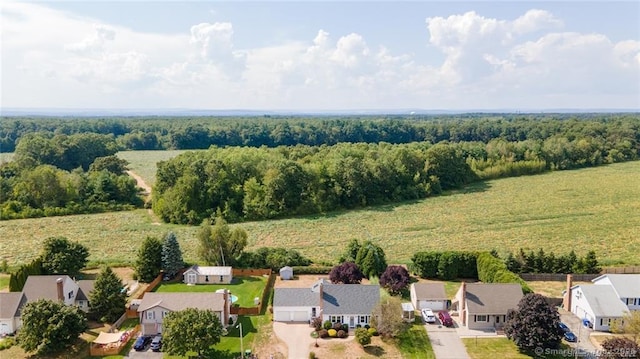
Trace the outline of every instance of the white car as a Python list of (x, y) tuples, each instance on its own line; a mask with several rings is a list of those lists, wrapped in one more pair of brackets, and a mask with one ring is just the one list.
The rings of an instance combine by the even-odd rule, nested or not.
[(432, 310), (427, 308), (428, 309), (422, 309), (421, 313), (424, 321), (427, 323), (434, 323), (436, 322), (436, 318)]

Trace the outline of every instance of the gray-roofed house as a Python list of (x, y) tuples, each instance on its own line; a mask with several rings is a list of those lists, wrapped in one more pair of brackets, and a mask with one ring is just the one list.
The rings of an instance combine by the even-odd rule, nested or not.
[(310, 288), (275, 288), (273, 307), (275, 321), (292, 321), (307, 322), (316, 317), (321, 317), (323, 322), (328, 321), (335, 323), (346, 323), (350, 328), (371, 323), (371, 313), (380, 299), (380, 287), (376, 285), (346, 284), (332, 284), (321, 279)]
[(507, 284), (499, 283), (464, 283), (463, 281), (455, 297), (452, 301), (451, 309), (454, 315), (458, 315), (462, 324), (470, 329), (500, 329), (504, 324), (506, 320), (506, 316), (509, 309), (516, 309), (519, 302), (523, 296), (522, 288), (519, 284), (511, 283)]
[(627, 313), (629, 309), (620, 299), (611, 285), (597, 285), (578, 285), (571, 287), (571, 312), (581, 319), (588, 319), (593, 325), (593, 329), (599, 331), (608, 331), (611, 320), (620, 319)]
[(232, 266), (204, 266), (194, 265), (185, 271), (183, 275), (184, 283), (189, 284), (218, 284), (222, 283), (227, 284), (231, 283), (233, 276)]
[(640, 310), (640, 274), (605, 274), (592, 280), (593, 283), (597, 285), (610, 285), (613, 289), (617, 297), (627, 306), (629, 310)]
[(222, 293), (216, 292), (196, 293), (192, 292), (172, 293), (167, 293), (149, 292), (144, 295), (137, 310), (139, 314), (141, 329), (143, 335), (153, 335), (162, 333), (162, 326), (164, 317), (170, 312), (179, 311), (189, 308), (193, 308), (205, 310), (211, 310), (216, 313), (223, 327), (227, 327), (229, 319), (231, 303), (228, 290)]
[(410, 296), (413, 306), (418, 310), (420, 310), (428, 308), (436, 311), (445, 310), (447, 309), (448, 298), (446, 296), (444, 283), (440, 282), (435, 283), (412, 283), (410, 287)]
[(27, 301), (22, 292), (10, 292), (8, 293), (0, 293), (0, 335), (10, 334), (15, 332), (21, 326), (20, 315), (20, 311), (22, 307)]

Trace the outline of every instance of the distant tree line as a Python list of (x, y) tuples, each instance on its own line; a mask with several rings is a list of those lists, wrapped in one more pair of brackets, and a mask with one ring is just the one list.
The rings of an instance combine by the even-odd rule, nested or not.
[(14, 162), (0, 163), (0, 219), (7, 219), (101, 212), (112, 210), (130, 209), (142, 205), (142, 201), (138, 194), (137, 182), (125, 173), (127, 162), (115, 156), (117, 147), (112, 137), (88, 133), (84, 134), (51, 136), (40, 134), (28, 134), (20, 142), (16, 149)]
[(121, 150), (205, 149), (211, 146), (235, 146), (266, 147), (289, 146), (299, 144), (314, 146), (362, 142), (372, 143), (385, 142), (391, 143), (428, 142), (480, 142), (487, 143), (493, 139), (502, 139), (508, 142), (516, 142), (529, 140), (542, 141), (554, 137), (564, 137), (571, 141), (582, 138), (595, 138), (602, 144), (629, 142), (621, 146), (624, 151), (629, 144), (637, 154), (640, 129), (640, 116), (634, 113), (612, 114), (585, 113), (581, 114), (480, 114), (388, 116), (315, 116), (213, 117), (110, 117), (76, 118), (2, 117), (0, 123), (0, 152), (14, 152), (20, 139), (28, 134), (40, 132), (52, 135), (68, 135), (89, 133), (113, 136)]

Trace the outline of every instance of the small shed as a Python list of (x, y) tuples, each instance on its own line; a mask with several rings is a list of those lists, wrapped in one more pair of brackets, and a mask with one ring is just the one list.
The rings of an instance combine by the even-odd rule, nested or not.
[(282, 267), (279, 271), (280, 277), (282, 280), (289, 280), (293, 279), (293, 268), (288, 266), (284, 266), (286, 267)]
[(402, 307), (403, 314), (402, 315), (403, 320), (407, 322), (412, 322), (414, 321), (414, 317), (415, 311), (413, 304), (409, 302), (405, 302), (407, 303), (401, 303)]

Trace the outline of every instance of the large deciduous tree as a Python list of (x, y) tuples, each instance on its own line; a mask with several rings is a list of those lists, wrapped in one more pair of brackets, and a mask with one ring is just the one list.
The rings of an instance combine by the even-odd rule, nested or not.
[(372, 314), (372, 324), (377, 330), (380, 335), (387, 337), (395, 337), (404, 331), (408, 327), (402, 318), (403, 313), (402, 311), (401, 300), (396, 297), (388, 297), (382, 299), (374, 308)]
[(368, 278), (374, 277), (378, 277), (383, 273), (387, 266), (386, 257), (382, 248), (374, 244), (370, 241), (365, 241), (362, 245), (359, 250), (356, 257), (356, 263), (361, 270), (364, 276)]
[(80, 309), (75, 306), (68, 306), (63, 303), (53, 301), (45, 299), (41, 299), (25, 305), (21, 312), (22, 326), (18, 334), (17, 339), (18, 345), (27, 352), (34, 352), (37, 354), (44, 354), (56, 352), (68, 347), (76, 341), (78, 337), (87, 327), (87, 322), (84, 314)]
[(332, 268), (329, 274), (329, 277), (332, 283), (353, 284), (359, 284), (363, 278), (363, 274), (355, 263), (351, 262), (345, 262), (341, 264)]
[(87, 248), (79, 243), (70, 241), (64, 237), (50, 237), (44, 241), (44, 245), (42, 257), (42, 267), (44, 272), (48, 274), (67, 274), (71, 276), (78, 274), (81, 269), (85, 267), (88, 259), (89, 252)]
[(562, 332), (558, 326), (559, 322), (559, 315), (556, 309), (549, 304), (541, 294), (531, 293), (525, 295), (518, 304), (517, 309), (508, 311), (507, 320), (504, 327), (504, 332), (509, 339), (513, 340), (521, 351), (532, 353), (538, 348), (557, 348), (561, 342), (562, 336)]
[(395, 295), (400, 294), (407, 289), (410, 282), (410, 276), (408, 272), (404, 267), (400, 266), (388, 266), (380, 278), (379, 282), (381, 286), (387, 289), (391, 294)]
[(89, 294), (90, 312), (96, 318), (104, 322), (112, 322), (118, 319), (124, 313), (126, 304), (126, 292), (122, 291), (123, 284), (120, 278), (114, 273), (110, 267), (105, 267), (96, 278), (93, 291)]
[(136, 275), (140, 281), (148, 283), (154, 280), (160, 273), (162, 266), (162, 250), (163, 246), (161, 241), (159, 239), (152, 237), (146, 237), (138, 251), (137, 259), (135, 265)]
[(199, 247), (198, 252), (201, 259), (209, 265), (216, 265), (220, 266), (225, 265), (233, 265), (242, 253), (247, 243), (247, 234), (245, 230), (241, 228), (230, 229), (227, 223), (222, 217), (219, 212), (212, 227), (210, 220), (205, 219), (201, 225), (197, 235), (199, 242)]
[(162, 270), (171, 277), (174, 277), (184, 266), (182, 254), (177, 238), (174, 232), (170, 232), (165, 235), (162, 247)]
[(452, 145), (446, 144), (438, 144), (433, 146), (426, 151), (426, 162), (425, 167), (427, 176), (438, 178), (442, 190), (457, 188), (474, 180), (476, 176), (468, 164), (461, 150)]
[(203, 310), (192, 308), (188, 308), (181, 311), (171, 312), (164, 318), (163, 327), (163, 344), (165, 352), (172, 355), (178, 355), (185, 356), (187, 352), (194, 351), (200, 356), (210, 350), (210, 347), (220, 342), (223, 328), (219, 318), (212, 310)]

